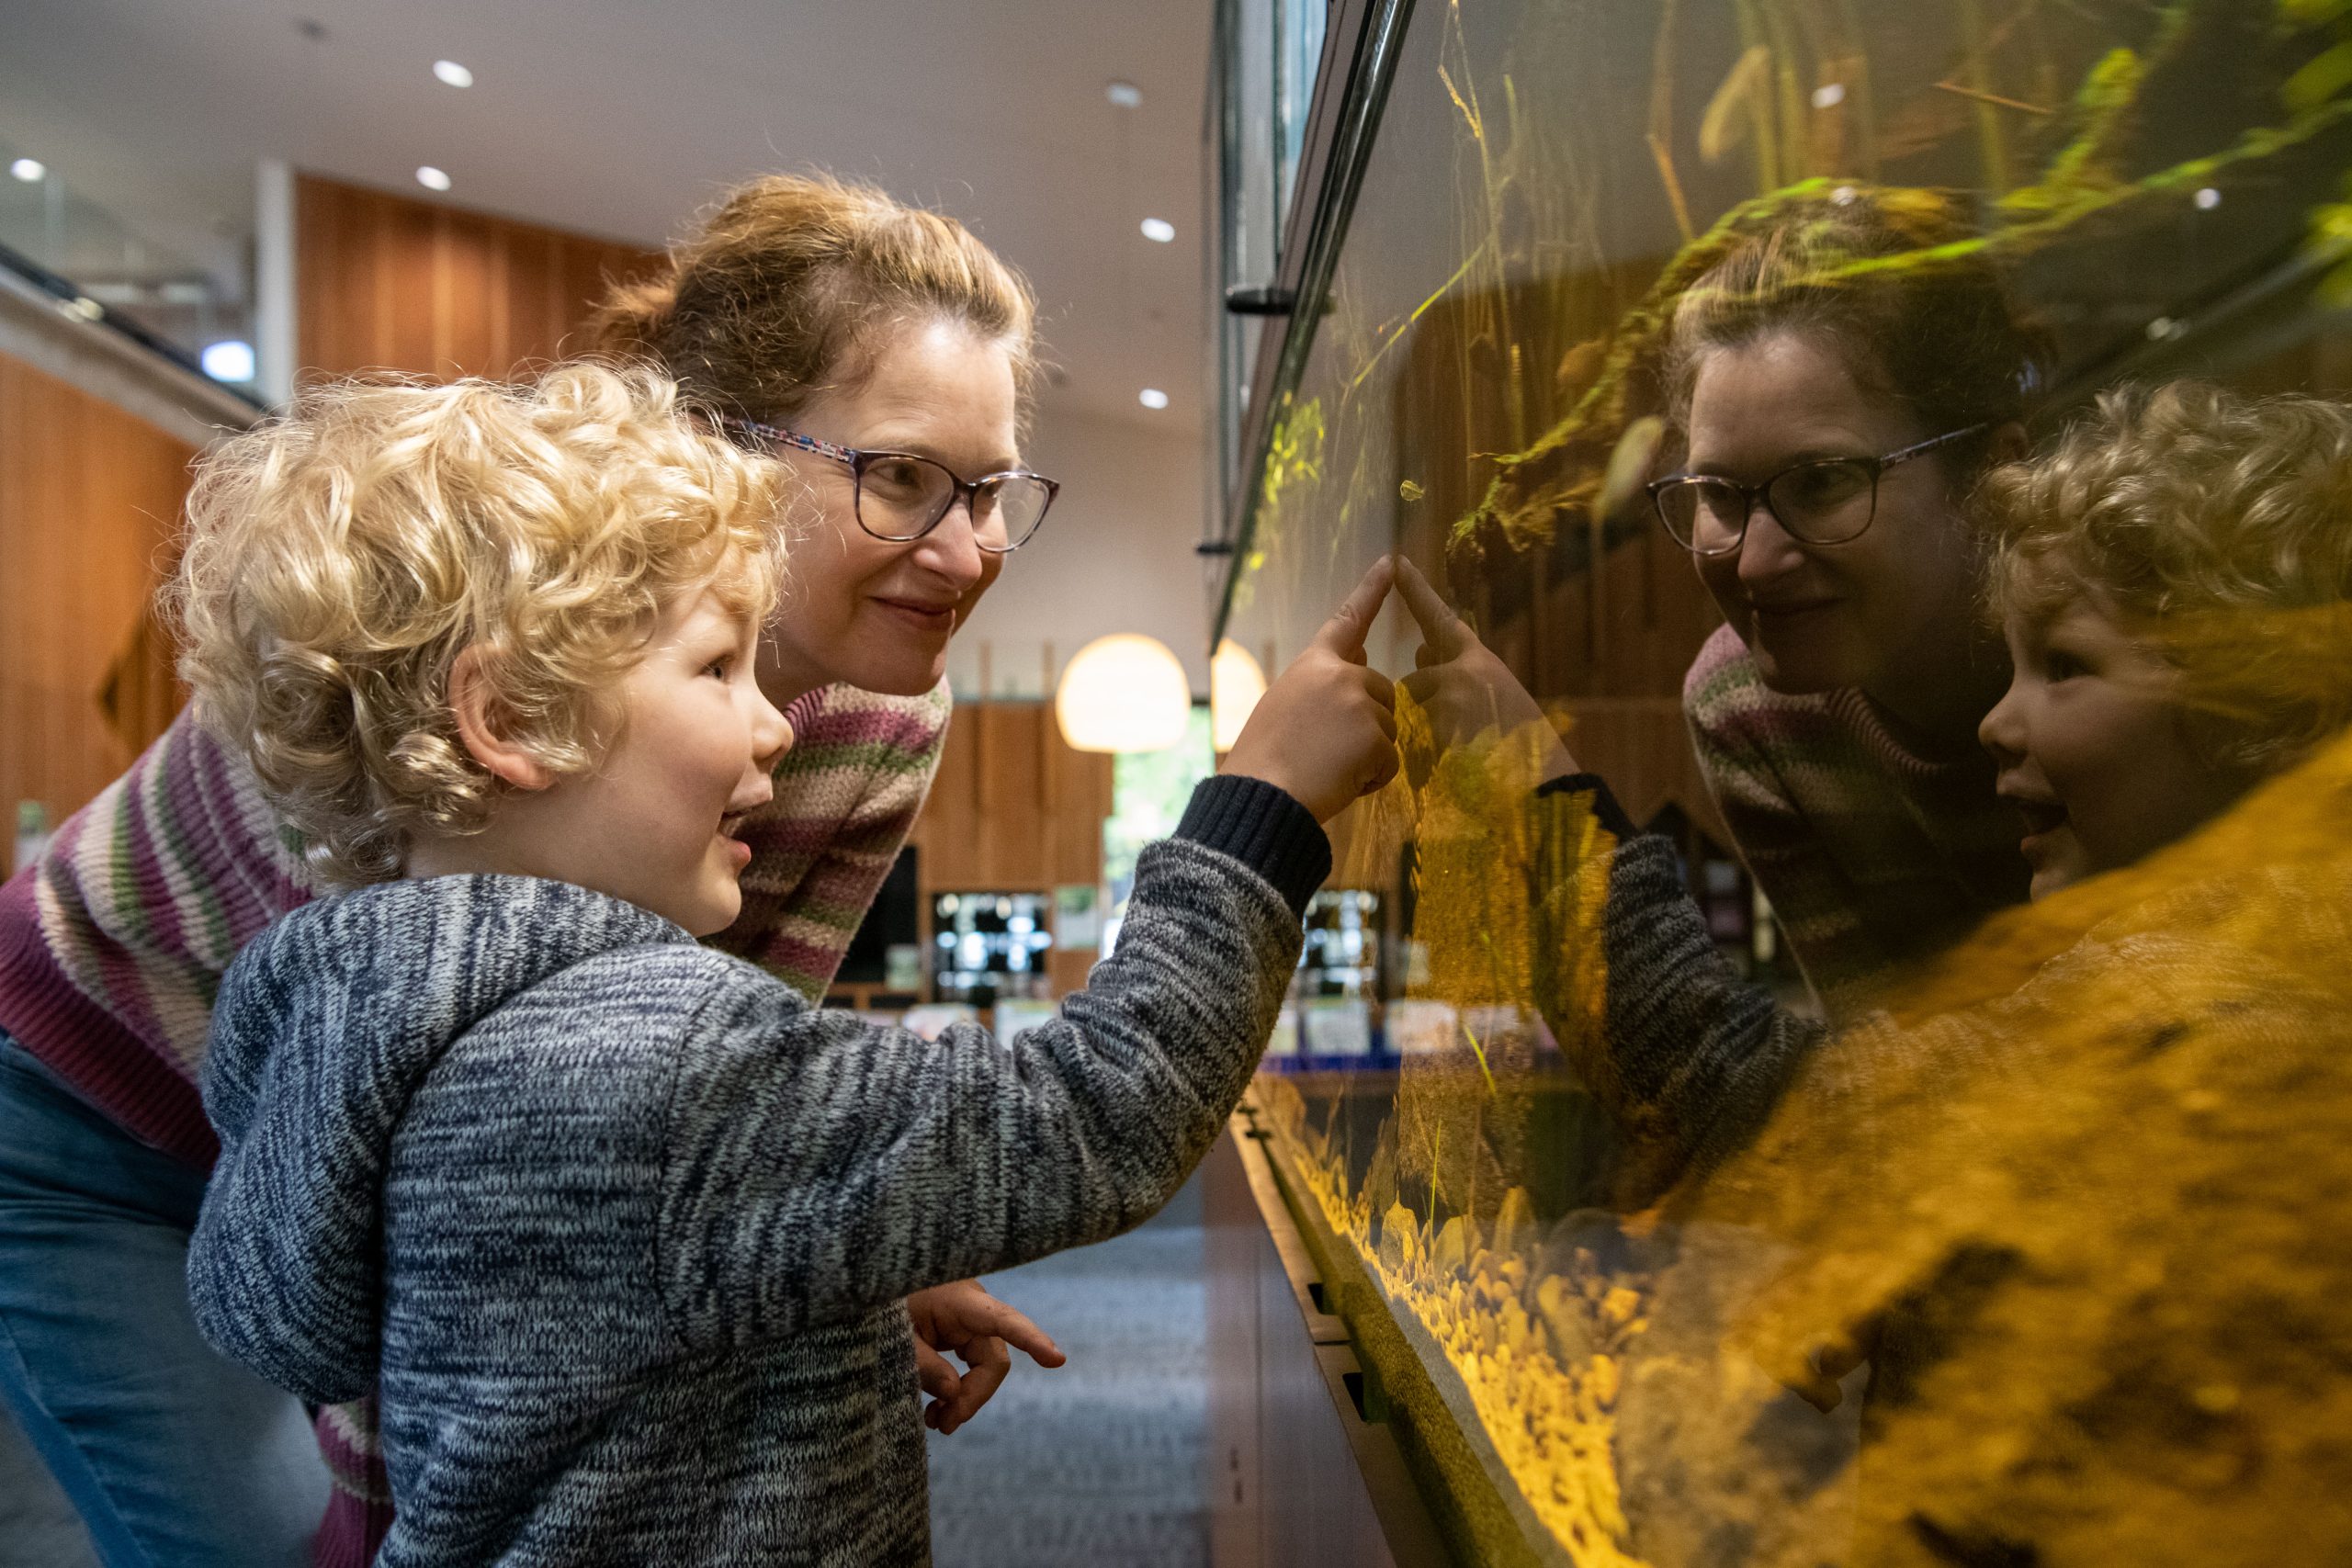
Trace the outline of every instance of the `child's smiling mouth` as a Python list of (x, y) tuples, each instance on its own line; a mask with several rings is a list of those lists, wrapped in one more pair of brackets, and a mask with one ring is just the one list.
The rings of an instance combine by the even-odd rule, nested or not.
[(2069, 826), (2069, 815), (2064, 804), (2054, 799), (2004, 792), (2001, 797), (2017, 811), (2026, 829), (2019, 850), (2030, 860), (2035, 857), (2037, 850), (2043, 848), (2049, 836)]

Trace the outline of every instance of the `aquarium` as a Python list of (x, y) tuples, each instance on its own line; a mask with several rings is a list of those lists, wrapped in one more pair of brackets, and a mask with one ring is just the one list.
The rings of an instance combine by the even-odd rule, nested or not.
[[(1825, 873), (1756, 826), (1781, 761), (1702, 754), (1692, 705), (1716, 703), (1726, 592), (1774, 626), (1831, 613), (1774, 592), (1740, 528), (1842, 505), (1865, 478), (1881, 512), (1928, 466), (1971, 476), (2048, 446), (2105, 390), (2203, 378), (2245, 395), (2352, 390), (2352, 8), (2336, 0), (1428, 0), (1336, 7), (1321, 92), (1367, 127), (1252, 268), (1303, 283), (1273, 346), (1229, 338), (1219, 358), (1237, 444), (1216, 631), (1278, 667), (1384, 554), (1407, 558), (1542, 717), (1446, 724), (1408, 679), (1432, 629), (1392, 605), (1366, 651), (1399, 685), (1404, 773), (1340, 818), (1309, 960), (1251, 1111), (1433, 1514), (1464, 1561), (1616, 1564), (2325, 1562), (2352, 1548), (2352, 1316), (2335, 1262), (2352, 1188), (2339, 991), (2351, 924), (2339, 758), (2319, 731), (2234, 783), (2169, 842), (2029, 901), (2048, 866), (1957, 807), (1885, 833), (1806, 818), (1838, 863)], [(1921, 457), (1826, 438), (1772, 457), (1697, 349), (1725, 264), (1763, 250), (1822, 299), (1824, 361), (1847, 366), (1853, 299), (1994, 286), (2007, 315), (1973, 339), (1929, 308), (1951, 363), (1888, 373), (2007, 404)], [(1869, 635), (1991, 651), (1965, 675), (1882, 660), (1889, 742), (1991, 801), (1996, 765), (1929, 741), (1973, 734), (2010, 672), (1973, 555), (1942, 598)], [(1647, 987), (1673, 1006), (1703, 970), (1702, 999), (1786, 1059), (1766, 1092), (1709, 1122), (1612, 1053)], [(2218, 663), (2268, 671), (2232, 716), (2305, 697), (2344, 654), (2330, 602), (2195, 623)], [(1637, 832), (1661, 834), (1703, 941), (1661, 969), (1607, 923)], [(1763, 677), (1812, 694), (1791, 725), (1847, 723), (1837, 684), (1789, 651)], [(1744, 341), (1754, 377), (1791, 373), (1766, 333)], [(1608, 792), (1560, 784), (1553, 738)], [(1736, 540), (1713, 577), (1697, 569), (1712, 526)], [(1903, 866), (1956, 866), (1940, 894)], [(1878, 241), (1806, 251), (1860, 224)], [(1775, 886), (1822, 904), (1777, 908)]]

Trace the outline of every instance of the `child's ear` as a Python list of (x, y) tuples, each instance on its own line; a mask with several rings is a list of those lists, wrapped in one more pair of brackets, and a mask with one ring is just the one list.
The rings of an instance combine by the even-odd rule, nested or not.
[(2023, 423), (2010, 420), (1992, 431), (1990, 441), (1990, 461), (1994, 466), (2020, 460), (2028, 457), (2032, 447), (2030, 435)]
[(484, 667), (488, 656), (478, 644), (461, 651), (452, 665), (448, 680), (448, 699), (462, 744), (476, 761), (496, 777), (516, 788), (531, 791), (546, 788), (554, 782), (554, 775), (539, 760), (503, 733), (503, 715)]

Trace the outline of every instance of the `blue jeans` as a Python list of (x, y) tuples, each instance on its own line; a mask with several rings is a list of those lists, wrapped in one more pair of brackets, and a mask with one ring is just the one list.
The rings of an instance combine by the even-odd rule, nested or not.
[(304, 1563), (328, 1500), (329, 1478), (301, 1404), (213, 1351), (199, 1337), (186, 1296), (186, 1254), (205, 1184), (202, 1175), (131, 1138), (0, 1032), (0, 1394), (74, 1506), (107, 1568), (288, 1568)]

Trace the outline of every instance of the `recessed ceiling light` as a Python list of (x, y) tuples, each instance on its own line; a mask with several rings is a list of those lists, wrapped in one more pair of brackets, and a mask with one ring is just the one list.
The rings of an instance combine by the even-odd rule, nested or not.
[(1163, 410), (1169, 406), (1169, 395), (1164, 390), (1154, 388), (1145, 388), (1138, 394), (1139, 402), (1148, 409)]
[(451, 188), (452, 183), (450, 176), (441, 169), (431, 165), (424, 165), (418, 168), (414, 174), (418, 183), (429, 189), (438, 192), (447, 192)]
[(461, 88), (470, 87), (474, 81), (473, 74), (469, 68), (454, 61), (441, 60), (435, 62), (432, 69), (435, 75), (443, 83), (453, 87)]
[(1114, 80), (1105, 88), (1107, 100), (1114, 106), (1125, 109), (1133, 109), (1140, 107), (1143, 97), (1141, 89), (1133, 83), (1123, 80)]
[(1167, 220), (1157, 217), (1148, 217), (1141, 221), (1141, 231), (1146, 238), (1159, 243), (1170, 243), (1175, 238), (1174, 226)]
[(232, 383), (249, 383), (254, 380), (256, 367), (255, 351), (251, 344), (239, 340), (224, 340), (209, 344), (201, 353), (201, 365), (206, 374), (217, 380)]
[(44, 164), (28, 156), (14, 161), (10, 166), (10, 172), (17, 180), (30, 183), (40, 181), (45, 177), (47, 171)]
[(2195, 206), (2201, 210), (2211, 210), (2220, 206), (2223, 196), (2217, 187), (2208, 186), (2198, 189), (2193, 197)]

